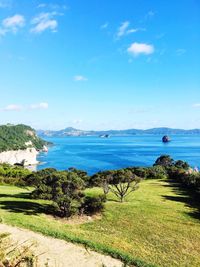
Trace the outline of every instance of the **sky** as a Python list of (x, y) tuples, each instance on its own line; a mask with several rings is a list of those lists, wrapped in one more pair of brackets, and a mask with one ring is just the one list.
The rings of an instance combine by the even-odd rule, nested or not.
[(67, 0), (0, 0), (0, 124), (11, 123), (15, 124), (22, 123), (30, 125), (36, 129), (62, 129), (70, 126), (80, 129), (94, 130), (135, 128), (144, 129), (158, 127), (168, 127), (189, 129), (200, 128), (200, 0), (194, 0)]

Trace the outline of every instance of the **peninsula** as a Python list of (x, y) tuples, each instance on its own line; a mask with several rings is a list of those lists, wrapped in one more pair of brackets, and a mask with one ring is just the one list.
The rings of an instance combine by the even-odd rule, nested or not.
[(39, 137), (37, 135), (34, 129), (29, 126), (21, 124), (17, 125), (8, 124), (6, 125), (1, 125), (0, 128), (0, 163), (19, 164), (26, 166), (29, 165), (34, 165), (38, 163), (37, 158), (38, 153), (43, 150), (46, 151), (48, 143)]

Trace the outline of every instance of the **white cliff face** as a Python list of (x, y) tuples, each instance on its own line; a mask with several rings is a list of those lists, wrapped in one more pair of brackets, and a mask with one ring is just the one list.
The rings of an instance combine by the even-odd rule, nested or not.
[(38, 164), (38, 162), (36, 158), (38, 153), (36, 149), (34, 148), (28, 148), (24, 150), (8, 151), (7, 151), (0, 153), (0, 163), (8, 163), (12, 165), (17, 164), (15, 163), (22, 164), (22, 162), (25, 166), (29, 165), (33, 165)]

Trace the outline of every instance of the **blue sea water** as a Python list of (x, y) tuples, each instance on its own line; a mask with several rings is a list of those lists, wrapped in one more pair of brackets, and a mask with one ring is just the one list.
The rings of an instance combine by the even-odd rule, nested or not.
[(155, 162), (156, 158), (163, 154), (167, 154), (176, 160), (179, 159), (187, 161), (192, 166), (200, 166), (200, 135), (177, 135), (171, 136), (172, 141), (165, 144), (161, 142), (162, 136), (156, 135), (136, 135), (134, 136), (122, 137), (112, 136), (109, 138), (102, 138), (90, 136), (80, 137), (46, 138), (47, 141), (53, 142), (54, 146), (50, 147), (47, 153), (43, 152), (38, 155), (38, 160), (42, 163), (36, 168), (41, 169), (49, 167), (53, 167), (60, 170), (64, 170), (73, 167), (84, 170), (91, 174), (101, 170), (116, 169), (131, 166), (150, 166)]

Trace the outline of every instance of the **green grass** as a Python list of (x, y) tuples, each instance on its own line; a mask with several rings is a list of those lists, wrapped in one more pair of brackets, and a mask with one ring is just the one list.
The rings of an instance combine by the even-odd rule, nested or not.
[[(141, 183), (139, 189), (129, 196), (126, 202), (122, 203), (117, 202), (113, 195), (109, 193), (105, 211), (101, 219), (81, 224), (67, 224), (57, 220), (45, 214), (45, 205), (50, 204), (46, 201), (37, 201), (28, 199), (29, 190), (11, 186), (0, 186), (0, 216), (4, 223), (26, 228), (54, 237), (84, 244), (98, 251), (103, 252), (132, 263), (136, 266), (163, 266), (161, 267), (186, 266), (195, 267), (200, 266), (200, 218), (197, 208), (192, 207), (190, 198), (184, 192), (179, 190), (175, 185), (170, 185), (167, 181), (155, 180), (148, 180)], [(88, 194), (97, 194), (101, 189), (92, 189), (87, 191)]]

